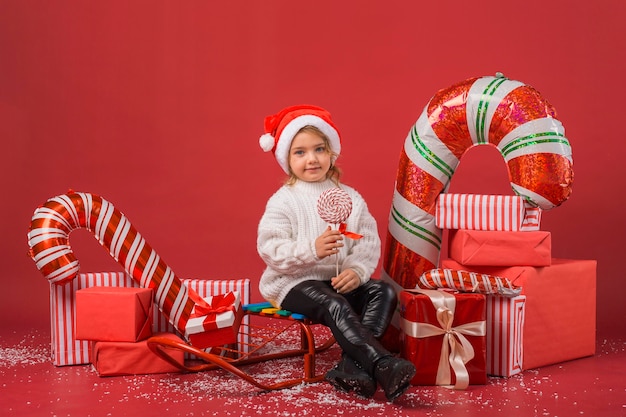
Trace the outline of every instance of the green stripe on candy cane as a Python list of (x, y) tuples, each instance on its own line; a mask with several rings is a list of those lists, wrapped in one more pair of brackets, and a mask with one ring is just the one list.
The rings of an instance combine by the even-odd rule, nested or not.
[(400, 214), (400, 213), (395, 206), (392, 206), (392, 212), (391, 214), (394, 221), (403, 229), (409, 233), (431, 244), (436, 247), (439, 252), (441, 245), (441, 238), (427, 229), (412, 222)]
[(426, 146), (419, 136), (416, 125), (415, 124), (411, 131), (411, 139), (414, 146), (417, 151), (423, 158), (449, 178), (450, 180), (455, 170), (451, 167), (443, 160), (439, 157)]
[(564, 134), (552, 132), (540, 132), (522, 137), (508, 143), (506, 146), (502, 148), (501, 152), (504, 157), (517, 150), (526, 147), (546, 143), (559, 143), (569, 147), (570, 145), (569, 141), (565, 138)]
[(489, 142), (485, 137), (485, 126), (488, 107), (492, 97), (500, 86), (508, 79), (504, 77), (498, 77), (491, 81), (483, 91), (483, 97), (478, 104), (476, 120), (477, 136), (477, 143), (482, 144)]

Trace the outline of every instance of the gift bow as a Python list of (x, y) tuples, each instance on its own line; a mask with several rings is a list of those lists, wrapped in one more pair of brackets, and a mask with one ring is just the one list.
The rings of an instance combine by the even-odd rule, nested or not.
[(347, 224), (345, 223), (340, 223), (339, 228), (339, 232), (345, 236), (347, 237), (355, 240), (360, 239), (364, 236), (353, 232), (347, 231)]
[(486, 336), (486, 321), (480, 321), (468, 323), (452, 327), (456, 302), (455, 296), (445, 292), (436, 290), (420, 290), (416, 289), (407, 291), (424, 294), (428, 296), (436, 309), (436, 316), (440, 327), (435, 326), (428, 323), (420, 323), (403, 320), (403, 330), (407, 335), (417, 338), (421, 338), (444, 335), (436, 379), (436, 385), (451, 386), (451, 378), (450, 367), (454, 370), (456, 380), (454, 388), (459, 390), (466, 389), (469, 384), (469, 374), (465, 365), (474, 357), (474, 350), (471, 344), (464, 335), (477, 336)]
[(211, 305), (205, 299), (199, 298), (199, 300), (193, 300), (197, 303), (194, 308), (194, 315), (198, 317), (200, 316), (212, 314), (219, 314), (227, 311), (232, 310), (234, 304), (236, 300), (235, 294), (232, 292), (223, 295), (219, 295), (213, 296), (211, 300)]

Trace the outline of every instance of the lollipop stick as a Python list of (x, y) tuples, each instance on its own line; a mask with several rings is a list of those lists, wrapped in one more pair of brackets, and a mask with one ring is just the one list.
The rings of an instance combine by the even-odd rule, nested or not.
[[(336, 257), (336, 276), (340, 275), (339, 274), (339, 268), (338, 264), (339, 256), (339, 248), (337, 248)], [(339, 228), (339, 226), (336, 227)]]

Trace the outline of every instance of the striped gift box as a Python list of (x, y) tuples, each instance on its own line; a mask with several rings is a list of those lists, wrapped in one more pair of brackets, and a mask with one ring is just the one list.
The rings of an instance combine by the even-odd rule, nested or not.
[(487, 375), (507, 377), (520, 373), (523, 369), (523, 334), (526, 296), (522, 295), (511, 298), (507, 297), (488, 295), (486, 301), (486, 310), (487, 330), (486, 334), (487, 352)]
[(494, 195), (454, 194), (444, 193), (439, 195), (436, 205), (435, 223), (439, 229), (460, 229), (494, 231), (521, 231), (525, 212), (524, 200), (521, 196)]
[[(71, 281), (62, 285), (50, 284), (51, 332), (51, 340), (52, 360), (54, 365), (60, 366), (86, 364), (90, 363), (89, 354), (90, 342), (85, 340), (76, 340), (75, 335), (75, 294), (77, 290), (96, 286), (119, 287), (138, 287), (139, 285), (132, 277), (123, 272), (103, 272), (101, 273), (81, 273)], [(202, 297), (206, 297), (231, 291), (238, 291), (241, 295), (243, 304), (248, 304), (250, 300), (250, 282), (248, 278), (233, 280), (215, 280), (185, 279), (181, 280), (184, 284), (193, 289)], [(153, 332), (165, 332), (176, 333), (175, 329), (168, 321), (155, 304)], [(248, 317), (244, 317), (242, 322), (238, 341), (240, 345), (240, 349), (245, 350), (248, 345), (249, 323)]]
[(525, 207), (524, 213), (524, 217), (520, 231), (536, 231), (540, 230), (540, 226), (542, 211), (542, 209), (538, 207), (534, 207), (525, 201), (524, 205)]

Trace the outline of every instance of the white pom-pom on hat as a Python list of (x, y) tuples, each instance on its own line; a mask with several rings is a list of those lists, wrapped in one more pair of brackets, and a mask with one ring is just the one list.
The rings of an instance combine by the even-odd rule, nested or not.
[(260, 137), (259, 142), (260, 146), (264, 152), (268, 152), (272, 150), (273, 149), (275, 144), (275, 140), (273, 136), (271, 134), (267, 133), (265, 134), (264, 134)]

